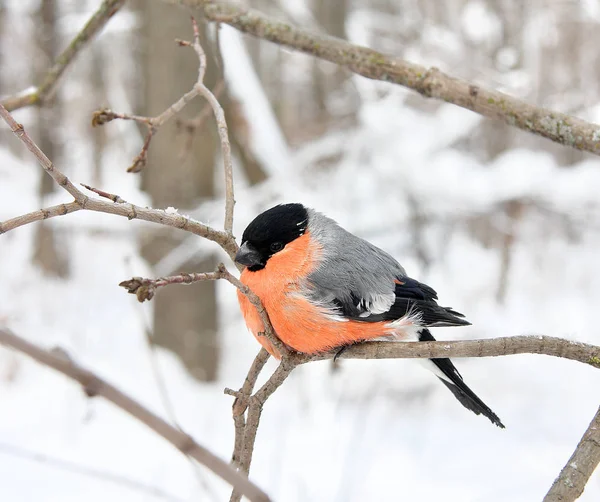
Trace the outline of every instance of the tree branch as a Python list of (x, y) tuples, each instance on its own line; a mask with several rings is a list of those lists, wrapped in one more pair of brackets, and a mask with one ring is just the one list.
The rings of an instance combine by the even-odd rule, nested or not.
[[(230, 273), (222, 262), (221, 262), (213, 273), (185, 273), (156, 279), (152, 279), (137, 277), (121, 282), (119, 286), (124, 287), (131, 294), (135, 294), (140, 302), (152, 299), (157, 288), (173, 284), (189, 284), (201, 281), (224, 279), (229, 282), (245, 295), (246, 295), (252, 304), (257, 310), (265, 328), (265, 332), (261, 335), (266, 337), (269, 341), (282, 355), (287, 354), (291, 354), (289, 348), (278, 339), (271, 323), (268, 314), (259, 297), (237, 278)], [(115, 197), (110, 194), (105, 194), (111, 197)]]
[[(348, 359), (440, 358), (489, 357), (522, 354), (540, 354), (575, 360), (600, 369), (600, 347), (588, 344), (541, 335), (543, 336), (522, 336), (475, 340), (420, 342), (364, 342), (349, 347), (338, 357)], [(236, 393), (226, 389), (226, 393), (237, 396), (232, 410), (236, 427), (236, 436), (233, 458), (243, 472), (249, 472), (258, 427), (264, 403), (283, 383), (289, 375), (297, 366), (314, 361), (330, 359), (335, 356), (336, 352), (311, 355), (292, 352), (288, 350), (283, 356), (280, 365), (266, 383), (255, 394), (250, 396), (242, 389)], [(584, 435), (585, 452), (592, 448), (597, 448), (600, 455), (600, 442), (594, 438), (586, 440)], [(247, 379), (252, 375), (252, 387), (258, 376), (255, 360)], [(241, 496), (234, 491), (229, 502), (239, 502)], [(246, 418), (242, 419), (237, 416), (246, 412)], [(600, 434), (597, 429), (593, 429), (594, 434)], [(552, 499), (544, 502), (556, 502)]]
[(100, 32), (110, 19), (124, 4), (126, 0), (105, 0), (82, 29), (59, 56), (54, 64), (48, 71), (43, 78), (41, 84), (37, 87), (6, 98), (1, 103), (7, 110), (11, 111), (31, 105), (42, 104), (53, 94), (59, 79), (78, 54), (95, 35)]
[[(502, 337), (490, 339), (424, 342), (403, 342), (399, 343), (381, 342), (370, 342), (358, 344), (348, 347), (339, 357), (346, 359), (384, 359), (407, 358), (452, 358), (475, 357), (490, 357), (523, 354), (539, 354), (568, 359), (591, 365), (596, 368), (600, 368), (600, 347), (575, 341), (542, 335), (536, 336), (526, 336)], [(310, 356), (306, 355), (294, 355), (301, 360), (300, 364), (316, 360), (331, 359), (333, 353)]]
[(185, 47), (192, 47), (198, 56), (199, 66), (197, 80), (190, 91), (186, 93), (159, 115), (155, 117), (150, 117), (119, 113), (113, 111), (109, 109), (102, 109), (94, 112), (92, 119), (92, 126), (101, 126), (115, 119), (132, 120), (147, 126), (148, 130), (141, 151), (134, 159), (132, 165), (128, 168), (127, 172), (137, 173), (144, 169), (146, 165), (148, 152), (151, 140), (161, 127), (178, 113), (197, 96), (201, 95), (207, 100), (214, 113), (220, 139), (223, 158), (226, 191), (225, 204), (225, 220), (224, 229), (226, 233), (231, 234), (233, 225), (233, 205), (234, 207), (232, 164), (230, 143), (228, 137), (228, 130), (223, 109), (215, 96), (204, 84), (207, 62), (206, 55), (200, 43), (200, 32), (196, 21), (192, 16), (193, 41), (176, 40), (179, 45)]
[(573, 116), (536, 106), (501, 92), (476, 85), (462, 79), (446, 74), (435, 67), (429, 68), (333, 37), (314, 33), (264, 15), (259, 12), (228, 1), (216, 0), (167, 0), (170, 2), (200, 8), (208, 20), (229, 25), (243, 32), (279, 45), (329, 61), (367, 78), (393, 83), (409, 88), (427, 97), (451, 103), (491, 118), (500, 120), (510, 125), (546, 138), (563, 145), (600, 155), (600, 126)]
[[(65, 204), (67, 211), (63, 212), (62, 205), (56, 206), (47, 210), (41, 210), (0, 223), (0, 234), (32, 222), (44, 219), (44, 211), (51, 211), (48, 217), (58, 216), (79, 210), (88, 210), (126, 217), (131, 220), (138, 219), (181, 229), (212, 241), (220, 245), (233, 260), (237, 251), (238, 247), (232, 235), (226, 232), (218, 230), (175, 212), (168, 212), (156, 209), (141, 207), (130, 203), (106, 201), (88, 197), (71, 182), (48, 158), (31, 138), (22, 125), (15, 120), (5, 107), (0, 104), (0, 115), (8, 124), (13, 132), (27, 147), (34, 155), (42, 167), (55, 181), (61, 187), (74, 197), (75, 201), (69, 204)], [(96, 189), (91, 189), (106, 199), (104, 192)], [(117, 200), (122, 200), (119, 196), (113, 195)], [(80, 209), (73, 208), (75, 203)]]
[(31, 212), (0, 223), (0, 235), (16, 228), (38, 221), (44, 220), (58, 216), (62, 216), (82, 209), (80, 205), (76, 202), (70, 202), (72, 203), (61, 204)]
[[(295, 367), (299, 364), (292, 359), (284, 357), (279, 365), (264, 385), (253, 395), (249, 397), (247, 401), (248, 405), (243, 437), (240, 445), (234, 445), (240, 447), (240, 451), (238, 467), (240, 471), (248, 475), (253, 454), (256, 437), (264, 404), (269, 397), (280, 387)], [(239, 490), (233, 489), (229, 502), (239, 502), (243, 494)], [(260, 358), (260, 351), (256, 359)]]
[[(241, 455), (244, 445), (244, 438), (246, 423), (245, 412), (246, 412), (249, 399), (252, 394), (257, 379), (264, 366), (270, 357), (268, 352), (262, 347), (254, 360), (248, 372), (243, 385), (237, 394), (232, 407), (232, 413), (234, 421), (235, 431), (234, 450), (232, 456), (232, 464), (238, 468), (240, 464)], [(228, 394), (230, 389), (224, 390)]]
[(188, 455), (212, 471), (253, 501), (268, 501), (269, 497), (259, 488), (225, 462), (197, 443), (192, 437), (169, 424), (136, 401), (132, 398), (90, 371), (78, 365), (61, 349), (50, 351), (41, 348), (17, 336), (9, 330), (0, 328), (0, 344), (4, 345), (27, 355), (42, 364), (50, 367), (81, 384), (87, 395), (91, 397), (98, 396), (103, 397), (157, 433), (186, 455)]
[(577, 447), (548, 492), (544, 499), (544, 502), (570, 502), (574, 501), (580, 497), (590, 477), (600, 462), (600, 408), (599, 408), (579, 443)]
[(137, 295), (138, 301), (143, 302), (147, 300), (151, 300), (154, 296), (157, 288), (173, 284), (184, 284), (188, 285), (196, 282), (222, 279), (220, 272), (218, 270), (211, 273), (183, 273), (178, 275), (163, 277), (155, 279), (149, 279), (138, 277), (134, 277), (130, 280), (122, 281), (119, 286), (127, 289), (128, 293)]

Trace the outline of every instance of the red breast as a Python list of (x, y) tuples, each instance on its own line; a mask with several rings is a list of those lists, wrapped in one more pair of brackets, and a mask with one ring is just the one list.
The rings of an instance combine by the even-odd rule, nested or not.
[[(306, 278), (318, 263), (322, 254), (322, 247), (311, 237), (310, 232), (306, 233), (288, 244), (283, 250), (273, 255), (262, 270), (253, 272), (246, 269), (241, 273), (241, 281), (249, 287), (261, 299), (279, 339), (294, 350), (304, 353), (313, 353), (324, 352), (350, 343), (379, 337), (390, 334), (390, 329), (385, 322), (375, 323), (352, 321), (333, 314), (328, 310), (308, 301), (301, 293), (307, 287)], [(257, 335), (265, 330), (256, 310), (244, 295), (238, 291), (238, 298), (247, 326), (270, 354), (279, 359), (279, 354), (265, 337)]]

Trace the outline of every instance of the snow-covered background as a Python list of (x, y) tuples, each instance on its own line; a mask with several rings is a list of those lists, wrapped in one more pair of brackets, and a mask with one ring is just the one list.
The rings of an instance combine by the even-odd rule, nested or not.
[[(330, 130), (300, 145), (290, 146), (280, 129), (239, 34), (223, 27), (222, 44), (230, 90), (244, 108), (253, 133), (252, 146), (268, 172), (268, 180), (250, 187), (237, 165), (236, 236), (257, 213), (278, 202), (300, 201), (333, 217), (347, 229), (372, 241), (398, 258), (412, 276), (436, 288), (441, 302), (466, 314), (473, 327), (435, 330), (440, 339), (483, 338), (523, 334), (543, 334), (599, 344), (597, 319), (600, 302), (600, 160), (588, 156), (566, 167), (539, 142), (537, 148), (516, 145), (489, 159), (467, 147), (483, 127), (482, 117), (450, 105), (414, 107), (412, 92), (353, 76), (349, 81), (360, 103), (353, 126)], [(523, 355), (503, 358), (456, 361), (466, 381), (500, 417), (508, 428), (501, 430), (464, 409), (436, 379), (412, 361), (343, 361), (335, 371), (326, 361), (298, 368), (265, 406), (250, 476), (278, 502), (392, 500), (486, 502), (541, 500), (573, 449), (600, 403), (600, 373), (590, 367), (560, 359)], [(177, 422), (201, 443), (226, 460), (232, 451), (231, 398), (223, 394), (223, 387), (239, 387), (258, 348), (239, 316), (234, 290), (227, 284), (217, 284), (222, 349), (217, 382), (197, 383), (173, 354), (148, 347), (144, 331), (151, 325), (153, 303), (141, 305), (117, 285), (133, 275), (157, 275), (139, 256), (136, 234), (148, 225), (113, 216), (82, 212), (52, 220), (51, 225), (69, 246), (69, 279), (50, 278), (32, 263), (35, 226), (24, 227), (0, 236), (0, 323), (44, 347), (62, 346), (71, 356), (170, 420), (153, 364), (164, 380)], [(16, 353), (0, 348), (0, 498), (18, 501), (68, 501), (227, 500), (229, 487), (202, 468), (197, 470), (177, 451), (102, 399), (88, 400), (77, 385)], [(0, 221), (39, 208), (40, 167), (6, 134), (0, 147)], [(114, 124), (102, 156), (103, 188), (143, 205), (149, 202), (134, 176), (124, 172), (141, 141), (136, 128)], [(471, 43), (499, 36), (499, 21), (483, 2), (466, 2), (457, 23)], [(65, 154), (61, 164), (75, 182), (90, 182), (91, 154), (84, 139)], [(579, 101), (573, 95), (547, 103), (600, 123), (600, 96), (596, 88)], [(370, 44), (369, 29), (383, 19), (359, 9), (346, 21), (350, 39)], [(450, 34), (430, 20), (429, 57), (438, 45), (459, 54), (464, 49)], [(132, 12), (117, 15), (100, 40), (125, 40), (136, 19)], [(222, 199), (216, 198), (191, 212), (199, 219), (218, 226), (222, 220)], [(478, 81), (516, 92), (531, 75), (509, 71), (505, 81), (478, 75)], [(127, 107), (126, 71), (110, 82), (111, 102)], [(57, 134), (69, 139), (81, 133), (90, 118), (75, 113)], [(73, 97), (84, 93), (75, 71), (62, 83), (61, 94)], [(593, 476), (580, 500), (593, 502), (600, 497), (600, 477)], [(592, 0), (581, 7), (587, 21), (599, 28), (600, 7)], [(191, 238), (183, 243), (188, 251), (202, 253), (212, 247)], [(20, 2), (9, 2), (13, 15), (26, 20), (29, 12)], [(306, 60), (288, 53), (292, 72), (301, 73)], [(36, 122), (31, 110), (21, 110), (16, 117), (28, 127)], [(44, 205), (68, 200), (63, 192), (45, 197)], [(115, 66), (128, 69), (128, 63), (115, 58)], [(415, 61), (428, 55), (412, 49)], [(85, 15), (66, 31), (75, 32)], [(574, 102), (589, 105), (571, 110)]]

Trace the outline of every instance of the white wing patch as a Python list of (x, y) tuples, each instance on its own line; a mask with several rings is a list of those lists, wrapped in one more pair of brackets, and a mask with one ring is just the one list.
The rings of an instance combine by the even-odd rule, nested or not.
[(384, 294), (372, 295), (367, 298), (362, 298), (356, 306), (360, 312), (359, 317), (369, 317), (370, 315), (386, 313), (394, 303), (396, 298), (394, 292), (389, 294)]
[(310, 298), (306, 295), (299, 291), (289, 292), (288, 295), (294, 297), (307, 301), (321, 310), (323, 315), (330, 320), (338, 322), (348, 322), (348, 319), (339, 314), (336, 310), (332, 310), (330, 302), (323, 300), (317, 300)]

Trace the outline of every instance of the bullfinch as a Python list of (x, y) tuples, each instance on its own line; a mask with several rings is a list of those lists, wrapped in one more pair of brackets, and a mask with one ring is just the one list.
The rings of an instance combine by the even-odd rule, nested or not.
[[(261, 299), (279, 339), (290, 348), (300, 353), (313, 354), (339, 349), (358, 342), (373, 340), (411, 341), (434, 341), (428, 327), (471, 325), (458, 311), (438, 305), (436, 292), (429, 286), (409, 277), (402, 266), (389, 254), (340, 227), (335, 221), (314, 210), (297, 203), (278, 205), (258, 215), (243, 232), (241, 246), (234, 260), (245, 266), (240, 279)], [(499, 418), (464, 382), (462, 377), (449, 358), (427, 360), (428, 366), (463, 405), (477, 415), (482, 414), (498, 427), (505, 428)], [(238, 299), (247, 326), (271, 355), (279, 359), (280, 354), (264, 336), (264, 326), (256, 310), (245, 296), (238, 290)]]

